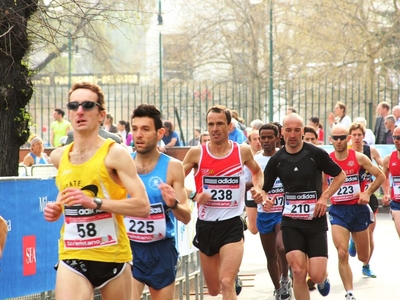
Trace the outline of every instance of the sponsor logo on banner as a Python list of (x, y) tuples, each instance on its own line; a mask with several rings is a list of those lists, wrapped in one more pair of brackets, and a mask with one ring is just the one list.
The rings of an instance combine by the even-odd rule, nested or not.
[(28, 276), (37, 274), (36, 273), (36, 238), (35, 234), (30, 236), (23, 236), (22, 244), (23, 250), (22, 248), (23, 262), (23, 276)]
[(55, 200), (51, 201), (52, 200), (48, 200), (47, 196), (43, 196), (45, 197), (39, 197), (39, 208), (40, 212), (44, 212), (44, 208), (46, 207), (47, 203), (55, 202)]

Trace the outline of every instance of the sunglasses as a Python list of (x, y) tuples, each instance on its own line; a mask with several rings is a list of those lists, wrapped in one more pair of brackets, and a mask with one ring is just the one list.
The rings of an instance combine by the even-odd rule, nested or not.
[(96, 106), (100, 106), (100, 104), (96, 102), (90, 101), (85, 101), (81, 102), (73, 101), (66, 104), (68, 110), (70, 110), (74, 111), (78, 110), (79, 106), (82, 106), (83, 110), (87, 111), (91, 110)]
[(339, 139), (341, 140), (345, 140), (347, 137), (347, 135), (331, 135), (331, 138), (336, 141)]
[(400, 140), (400, 136), (398, 135), (394, 135), (396, 136), (392, 136), (393, 140)]

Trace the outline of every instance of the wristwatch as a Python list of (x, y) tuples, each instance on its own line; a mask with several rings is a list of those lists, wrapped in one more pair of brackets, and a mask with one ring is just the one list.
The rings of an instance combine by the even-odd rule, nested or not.
[(196, 191), (192, 191), (189, 195), (189, 199), (193, 201), (194, 201), (195, 196), (196, 198), (197, 192)]
[(172, 210), (176, 209), (178, 205), (180, 202), (178, 199), (175, 199), (175, 202), (173, 206), (168, 206), (168, 208), (170, 208)]
[(96, 197), (92, 200), (96, 203), (97, 207), (96, 208), (98, 211), (101, 207), (103, 202), (101, 198)]

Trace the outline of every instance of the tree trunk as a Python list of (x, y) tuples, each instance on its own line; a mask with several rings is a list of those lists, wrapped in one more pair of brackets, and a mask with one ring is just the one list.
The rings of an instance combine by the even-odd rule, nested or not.
[(32, 95), (33, 91), (29, 71), (23, 60), (28, 49), (29, 45), (27, 33), (27, 23), (30, 16), (36, 11), (38, 0), (2, 0), (0, 3), (0, 146), (0, 176), (18, 176), (19, 149), (22, 144), (26, 142), (29, 136), (29, 127), (30, 117), (25, 109)]

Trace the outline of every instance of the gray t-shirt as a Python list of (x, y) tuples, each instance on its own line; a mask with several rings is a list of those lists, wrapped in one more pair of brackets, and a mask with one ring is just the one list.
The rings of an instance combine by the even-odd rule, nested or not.
[[(110, 138), (117, 142), (117, 143), (121, 143), (121, 138), (117, 135), (113, 133), (107, 131), (100, 127), (99, 131), (99, 135), (105, 139)], [(68, 134), (68, 139), (67, 137), (66, 146), (74, 141), (73, 135), (73, 131), (70, 131)]]

